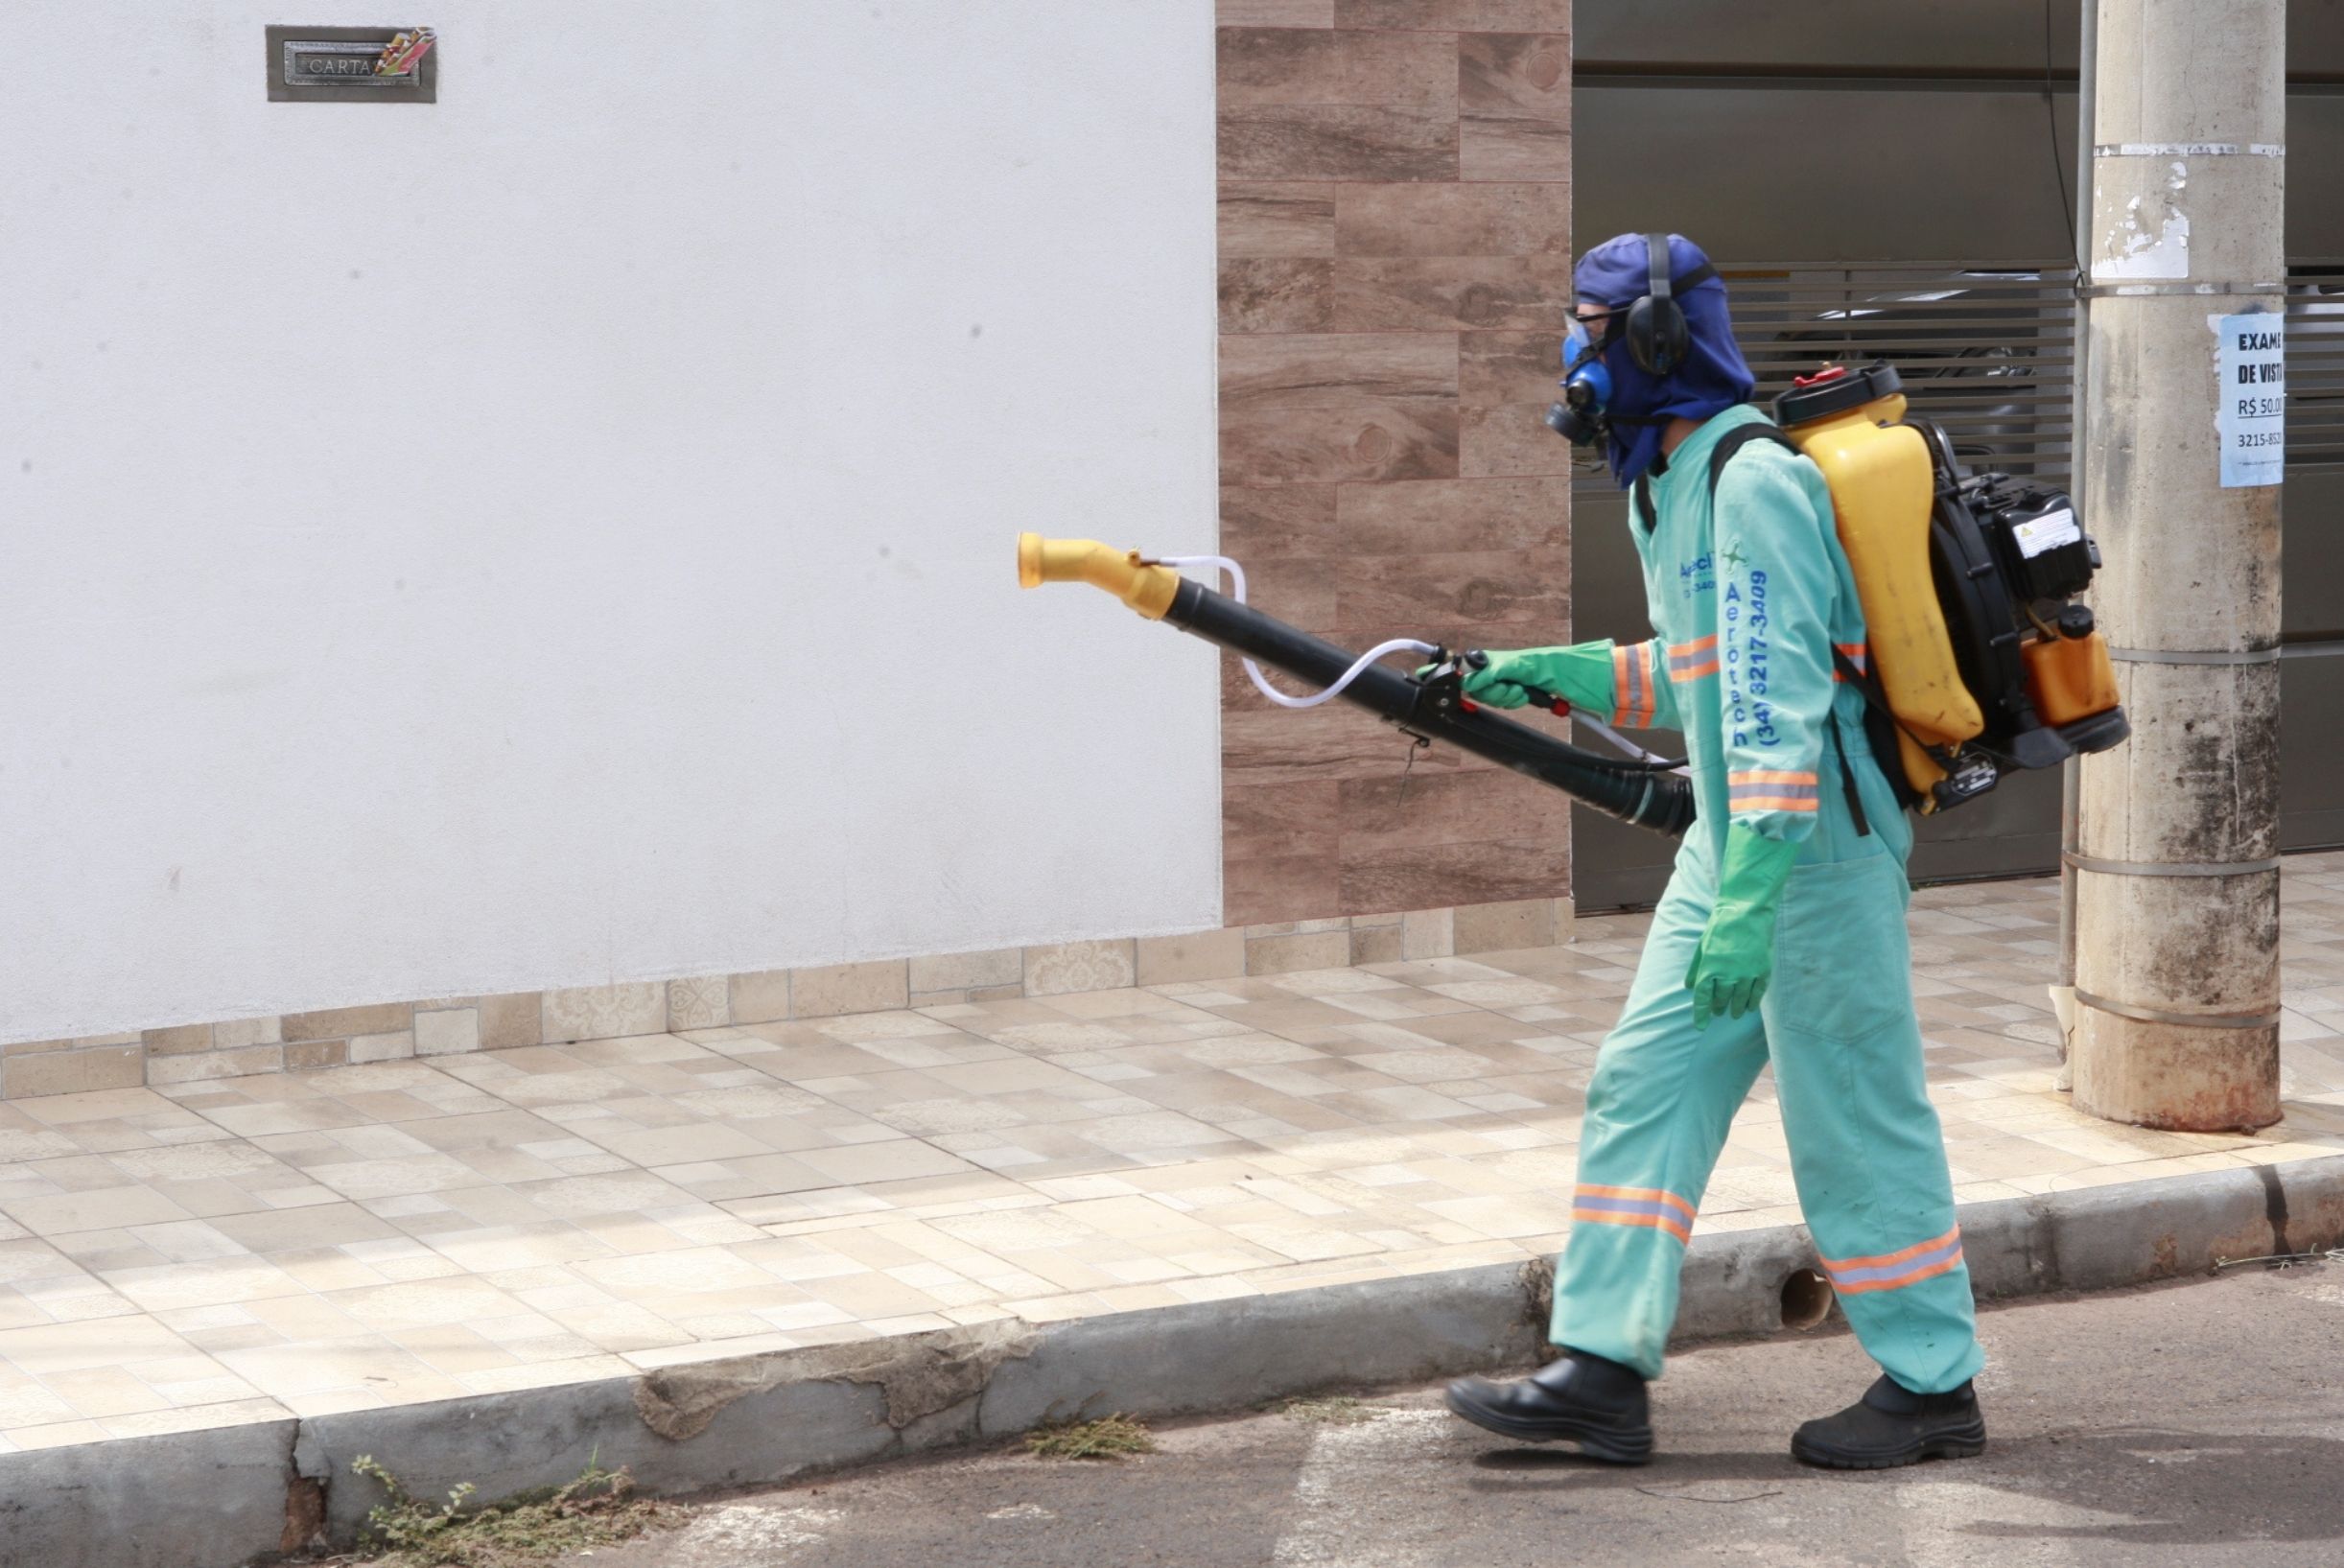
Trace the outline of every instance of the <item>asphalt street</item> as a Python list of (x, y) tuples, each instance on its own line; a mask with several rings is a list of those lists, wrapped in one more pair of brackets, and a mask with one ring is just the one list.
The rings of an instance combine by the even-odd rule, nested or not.
[(1873, 1565), (2331, 1565), (2344, 1560), (2344, 1263), (2237, 1271), (2214, 1280), (2086, 1299), (2039, 1300), (1986, 1313), (1981, 1327), (1992, 1365), (1980, 1383), (1991, 1438), (1983, 1458), (1864, 1475), (1811, 1471), (1787, 1457), (1792, 1427), (1854, 1398), (1873, 1373), (1851, 1337), (1831, 1327), (1798, 1338), (1702, 1348), (1678, 1357), (1653, 1393), (1660, 1455), (1649, 1468), (1618, 1469), (1492, 1439), (1442, 1411), (1437, 1387), (1369, 1394), (1348, 1423), (1272, 1413), (1160, 1427), (1159, 1453), (1119, 1463), (1037, 1460), (1019, 1447), (956, 1453), (706, 1503), (683, 1529), (592, 1556), (597, 1568), (1475, 1568), (1516, 1563)]

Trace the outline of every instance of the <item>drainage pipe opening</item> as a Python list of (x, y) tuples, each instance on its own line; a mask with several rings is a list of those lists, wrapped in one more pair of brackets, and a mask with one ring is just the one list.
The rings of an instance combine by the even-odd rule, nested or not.
[(1780, 1292), (1781, 1322), (1785, 1328), (1805, 1331), (1820, 1326), (1829, 1316), (1834, 1302), (1834, 1295), (1828, 1281), (1814, 1270), (1795, 1269), (1784, 1279)]

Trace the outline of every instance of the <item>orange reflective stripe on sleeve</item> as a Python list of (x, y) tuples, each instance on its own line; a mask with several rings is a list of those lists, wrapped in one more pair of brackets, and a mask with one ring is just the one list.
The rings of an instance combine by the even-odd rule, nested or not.
[(1713, 634), (1689, 644), (1669, 645), (1667, 652), (1669, 679), (1674, 683), (1682, 684), (1709, 675), (1717, 674), (1721, 667), (1717, 651), (1718, 636)]
[(1814, 812), (1819, 810), (1819, 783), (1816, 773), (1770, 770), (1753, 770), (1728, 773), (1729, 807), (1735, 812), (1771, 809), (1799, 812)]
[(1614, 721), (1629, 727), (1642, 727), (1652, 723), (1656, 714), (1657, 698), (1645, 655), (1650, 644), (1615, 645), (1612, 656), (1614, 680)]

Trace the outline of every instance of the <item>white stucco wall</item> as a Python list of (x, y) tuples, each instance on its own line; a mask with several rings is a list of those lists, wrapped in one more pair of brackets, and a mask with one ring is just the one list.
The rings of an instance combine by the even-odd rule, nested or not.
[[(1217, 684), (1212, 653), (1080, 587), (1020, 594), (1011, 543), (1021, 527), (1178, 550), (1209, 547), (1214, 510), (1211, 0), (439, 0), (413, 15), (329, 2), (267, 12), (218, 0), (18, 0), (0, 55), (0, 1041), (364, 1002), (820, 963), (1218, 924)], [(435, 106), (273, 105), (264, 101), (265, 23), (433, 23), (444, 40)]]

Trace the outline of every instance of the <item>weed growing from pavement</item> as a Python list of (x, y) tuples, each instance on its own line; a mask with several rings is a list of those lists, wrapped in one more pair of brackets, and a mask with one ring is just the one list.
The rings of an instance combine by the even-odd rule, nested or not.
[(607, 1472), (592, 1460), (577, 1478), (560, 1487), (523, 1494), (494, 1505), (467, 1508), (477, 1488), (471, 1482), (453, 1487), (444, 1506), (410, 1497), (394, 1474), (370, 1456), (359, 1456), (351, 1469), (382, 1486), (388, 1499), (369, 1511), (364, 1548), (378, 1568), (511, 1568), (552, 1560), (576, 1549), (614, 1544), (680, 1520), (681, 1510), (632, 1496), (634, 1484), (627, 1468)]
[(1323, 1398), (1301, 1398), (1290, 1399), (1275, 1407), (1275, 1413), (1304, 1423), (1338, 1425), (1361, 1424), (1379, 1418), (1384, 1410), (1352, 1396), (1331, 1396)]
[(1143, 1424), (1118, 1413), (1097, 1420), (1042, 1427), (1027, 1435), (1028, 1451), (1040, 1458), (1115, 1461), (1133, 1455), (1156, 1452), (1155, 1440)]

